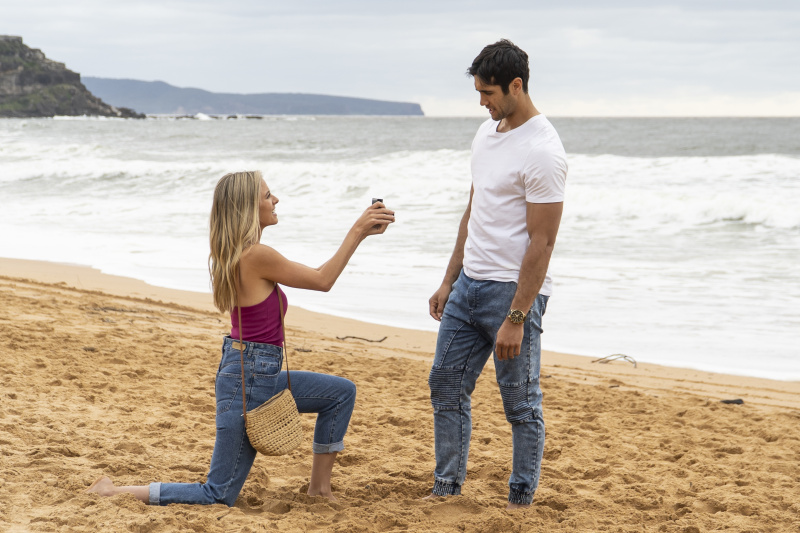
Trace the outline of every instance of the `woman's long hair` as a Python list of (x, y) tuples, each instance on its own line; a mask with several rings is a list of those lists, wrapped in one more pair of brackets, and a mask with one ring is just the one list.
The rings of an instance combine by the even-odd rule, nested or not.
[(210, 242), (209, 269), (213, 291), (214, 304), (221, 312), (230, 312), (236, 304), (236, 289), (238, 277), (238, 266), (244, 249), (259, 242), (260, 236), (259, 206), (262, 175), (260, 171), (228, 173), (220, 179), (215, 189), (210, 217)]

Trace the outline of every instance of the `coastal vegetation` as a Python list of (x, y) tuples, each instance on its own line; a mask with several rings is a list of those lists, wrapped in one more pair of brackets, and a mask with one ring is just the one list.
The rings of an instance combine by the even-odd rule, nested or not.
[(82, 84), (80, 74), (67, 69), (64, 64), (48, 59), (41, 50), (30, 48), (24, 44), (21, 37), (0, 35), (0, 117), (22, 118), (27, 117), (50, 117), (58, 115), (75, 116), (87, 115), (126, 118), (144, 118), (144, 115), (124, 107), (115, 107), (107, 104), (95, 96)]

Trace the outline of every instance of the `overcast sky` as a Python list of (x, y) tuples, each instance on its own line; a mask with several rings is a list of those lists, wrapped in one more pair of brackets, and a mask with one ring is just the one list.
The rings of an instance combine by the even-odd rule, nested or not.
[(229, 0), (225, 2), (206, 0), (0, 0), (0, 34), (23, 36), (24, 42), (85, 76), (164, 81), (177, 86), (236, 93), (300, 92), (419, 102), (427, 115), (485, 115), (469, 78), (463, 74), (483, 46), (505, 36), (527, 51), (531, 61), (531, 92), (535, 105), (551, 116), (800, 116), (800, 0), (577, 1), (365, 0)]

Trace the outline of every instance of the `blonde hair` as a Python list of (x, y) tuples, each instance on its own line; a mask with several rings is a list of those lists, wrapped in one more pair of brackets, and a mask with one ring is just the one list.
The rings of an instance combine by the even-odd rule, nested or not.
[(259, 206), (262, 175), (260, 171), (228, 173), (220, 179), (215, 188), (210, 219), (210, 241), (209, 270), (213, 292), (214, 305), (222, 312), (231, 311), (236, 304), (236, 289), (238, 277), (238, 266), (244, 249), (259, 242), (260, 237)]

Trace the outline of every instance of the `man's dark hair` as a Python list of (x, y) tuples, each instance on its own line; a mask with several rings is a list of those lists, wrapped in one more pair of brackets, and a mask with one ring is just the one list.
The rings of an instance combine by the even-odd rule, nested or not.
[(478, 77), (485, 83), (492, 85), (500, 85), (504, 94), (508, 94), (510, 83), (517, 77), (521, 78), (523, 85), (523, 90), (527, 95), (529, 75), (528, 55), (521, 49), (505, 38), (497, 42), (486, 46), (474, 60), (467, 72), (469, 76)]

